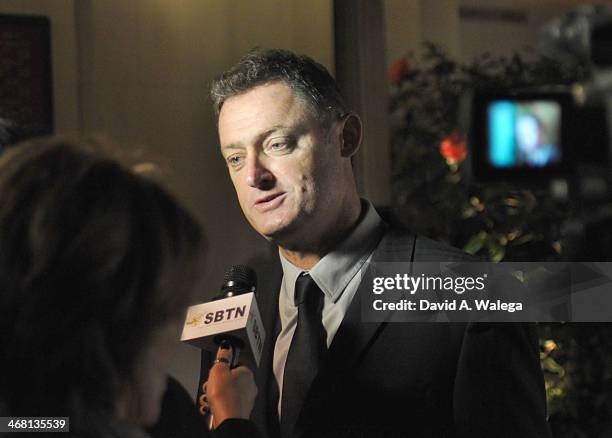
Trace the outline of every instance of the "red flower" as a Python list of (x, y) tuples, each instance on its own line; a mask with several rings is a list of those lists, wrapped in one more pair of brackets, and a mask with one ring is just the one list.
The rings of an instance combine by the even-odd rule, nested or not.
[(440, 151), (441, 155), (445, 158), (448, 164), (458, 164), (466, 158), (467, 154), (467, 147), (465, 142), (458, 131), (455, 131), (443, 139), (440, 145)]
[(408, 62), (404, 59), (400, 59), (395, 62), (391, 67), (389, 71), (389, 79), (392, 85), (399, 85), (404, 77), (407, 73), (409, 69)]

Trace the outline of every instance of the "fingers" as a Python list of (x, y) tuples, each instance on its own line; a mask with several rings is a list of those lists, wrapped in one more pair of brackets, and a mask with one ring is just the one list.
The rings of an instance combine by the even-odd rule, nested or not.
[(203, 393), (198, 400), (200, 414), (204, 416), (208, 415), (212, 410), (211, 400), (214, 402), (216, 396), (231, 374), (230, 365), (232, 358), (233, 350), (230, 343), (225, 340), (221, 342), (209, 373), (209, 380), (205, 382), (202, 386)]
[(232, 348), (228, 341), (222, 341), (217, 352), (213, 365), (209, 373), (209, 381), (214, 383), (208, 385), (208, 393), (214, 392), (215, 394), (220, 384), (223, 384), (230, 374), (230, 366), (232, 354)]
[(213, 362), (213, 366), (220, 364), (225, 365), (229, 368), (232, 358), (233, 350), (231, 345), (228, 341), (224, 340), (220, 343), (216, 356), (215, 360)]
[(200, 406), (206, 404), (208, 401), (207, 396), (206, 394), (202, 394), (199, 398), (199, 402)]
[(209, 405), (206, 392), (207, 388), (207, 382), (204, 382), (203, 386), (202, 384), (203, 394), (199, 397), (198, 401), (199, 407), (199, 411), (202, 416), (207, 416), (210, 412), (210, 405)]
[(257, 391), (254, 381), (253, 373), (246, 366), (239, 366), (230, 370), (231, 357), (234, 351), (228, 343), (221, 343), (209, 375), (209, 380), (203, 386), (204, 393), (199, 399), (199, 410), (202, 415), (212, 414), (214, 424), (220, 424), (225, 418), (248, 418), (252, 409)]
[(200, 405), (199, 410), (201, 415), (203, 416), (207, 416), (210, 412), (210, 405), (206, 402), (201, 402)]

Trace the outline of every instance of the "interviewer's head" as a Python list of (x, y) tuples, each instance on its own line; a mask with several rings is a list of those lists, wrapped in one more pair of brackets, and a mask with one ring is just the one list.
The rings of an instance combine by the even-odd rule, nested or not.
[(141, 424), (148, 424), (156, 419), (166, 379), (167, 347), (178, 338), (178, 324), (190, 299), (202, 252), (202, 236), (199, 227), (188, 212), (159, 186), (103, 155), (90, 145), (52, 139), (43, 139), (20, 145), (0, 156), (0, 397), (11, 415), (73, 415), (71, 422), (90, 413), (122, 417)]

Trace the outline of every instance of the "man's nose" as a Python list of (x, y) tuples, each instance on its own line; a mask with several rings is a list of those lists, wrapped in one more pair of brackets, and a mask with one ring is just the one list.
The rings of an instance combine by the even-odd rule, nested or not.
[(258, 156), (252, 155), (247, 157), (246, 170), (246, 181), (249, 186), (261, 189), (268, 189), (273, 185), (274, 177), (270, 170), (267, 167), (265, 162)]

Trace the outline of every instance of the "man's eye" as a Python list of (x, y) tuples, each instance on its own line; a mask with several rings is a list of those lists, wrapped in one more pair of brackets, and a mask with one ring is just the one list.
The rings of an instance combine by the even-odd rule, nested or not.
[(264, 149), (267, 154), (273, 153), (275, 154), (288, 152), (292, 149), (292, 145), (290, 141), (283, 139), (283, 141), (273, 141), (266, 145)]
[(238, 155), (234, 155), (227, 158), (227, 160), (226, 160), (228, 164), (229, 165), (233, 167), (237, 167), (241, 165), (243, 161), (243, 157)]

